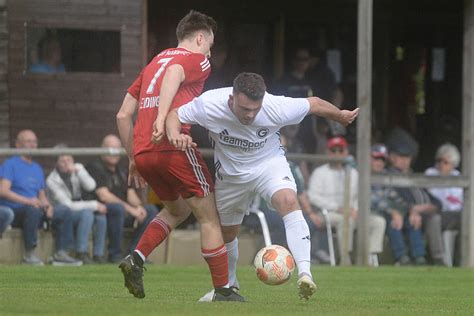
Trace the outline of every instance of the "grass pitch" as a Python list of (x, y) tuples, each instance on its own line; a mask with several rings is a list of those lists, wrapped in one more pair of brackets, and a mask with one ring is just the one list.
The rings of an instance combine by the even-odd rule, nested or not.
[(54, 267), (0, 266), (0, 315), (188, 315), (330, 315), (424, 315), (441, 314), (474, 315), (474, 269), (424, 267), (416, 268), (386, 267), (372, 268), (313, 267), (313, 274), (319, 289), (309, 301), (300, 300), (297, 295), (296, 275), (286, 284), (278, 286), (269, 286), (258, 281), (251, 267), (239, 267), (238, 273), (243, 295), (248, 299), (249, 303), (198, 303), (197, 300), (211, 288), (210, 276), (206, 266), (177, 267), (162, 265), (149, 265), (144, 277), (146, 297), (140, 300), (132, 297), (124, 287), (122, 275), (116, 265), (91, 265), (82, 267)]

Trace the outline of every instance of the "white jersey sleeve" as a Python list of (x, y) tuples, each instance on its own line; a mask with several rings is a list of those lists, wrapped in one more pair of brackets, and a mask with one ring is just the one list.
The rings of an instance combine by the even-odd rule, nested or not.
[(288, 125), (294, 125), (300, 123), (309, 112), (310, 108), (309, 102), (307, 98), (296, 98), (281, 96), (277, 96), (266, 93), (265, 98), (265, 103), (270, 104), (269, 110), (270, 108), (269, 114), (277, 125), (285, 126)]
[(203, 100), (199, 97), (198, 97), (180, 107), (177, 112), (180, 122), (184, 124), (198, 124), (204, 127), (208, 126), (207, 125), (207, 115)]

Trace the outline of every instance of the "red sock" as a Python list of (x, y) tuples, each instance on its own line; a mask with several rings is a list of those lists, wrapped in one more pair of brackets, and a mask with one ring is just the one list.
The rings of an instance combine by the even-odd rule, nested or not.
[(215, 288), (222, 288), (228, 284), (228, 262), (227, 251), (225, 245), (219, 247), (214, 249), (201, 249), (204, 258), (208, 264), (211, 273), (213, 284)]
[(140, 251), (145, 257), (145, 258), (149, 256), (151, 252), (163, 242), (170, 233), (171, 229), (167, 223), (163, 219), (156, 217), (149, 223), (146, 229), (140, 239), (135, 250)]

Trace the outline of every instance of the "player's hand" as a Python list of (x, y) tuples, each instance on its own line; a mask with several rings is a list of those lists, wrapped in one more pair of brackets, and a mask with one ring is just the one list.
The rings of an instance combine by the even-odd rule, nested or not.
[(346, 126), (350, 124), (355, 120), (359, 113), (360, 109), (358, 108), (355, 109), (351, 111), (347, 110), (341, 110), (341, 117), (339, 121), (343, 126)]
[(352, 208), (350, 208), (350, 215), (353, 220), (356, 221), (358, 216), (358, 211), (356, 209)]
[(160, 119), (158, 116), (153, 125), (152, 140), (153, 143), (158, 144), (163, 138), (165, 134), (165, 121)]
[(146, 182), (143, 178), (139, 173), (136, 167), (135, 163), (133, 159), (130, 159), (129, 166), (128, 186), (132, 185), (136, 188), (145, 188), (146, 186)]
[(175, 147), (183, 151), (187, 150), (187, 149), (192, 147), (196, 147), (197, 145), (193, 140), (191, 136), (184, 134), (179, 134), (175, 136), (173, 135), (172, 135), (168, 137), (169, 142)]

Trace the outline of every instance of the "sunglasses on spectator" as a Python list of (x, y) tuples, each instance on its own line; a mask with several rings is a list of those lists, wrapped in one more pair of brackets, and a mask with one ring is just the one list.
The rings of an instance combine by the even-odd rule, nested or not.
[(438, 158), (437, 160), (436, 158), (436, 163), (448, 165), (446, 164), (450, 164), (450, 161), (447, 160), (442, 158)]

